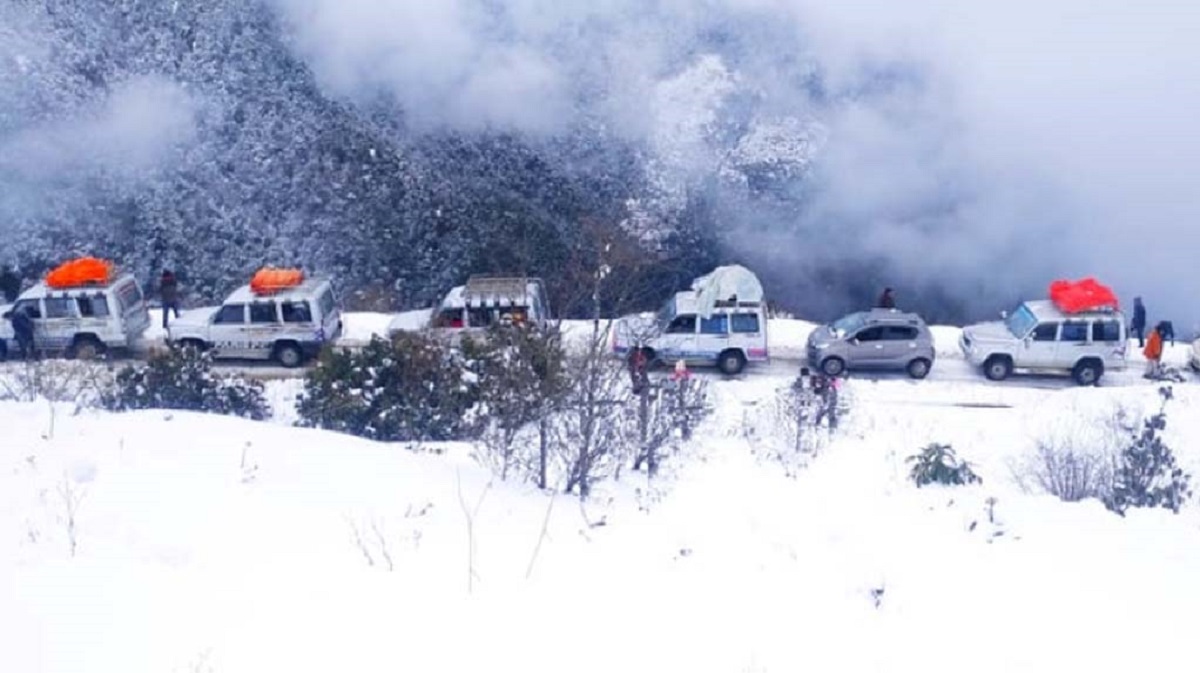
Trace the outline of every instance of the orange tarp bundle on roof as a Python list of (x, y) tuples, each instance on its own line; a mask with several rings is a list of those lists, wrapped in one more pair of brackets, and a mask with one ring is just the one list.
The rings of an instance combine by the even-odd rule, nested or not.
[(1065, 280), (1057, 280), (1051, 283), (1049, 290), (1050, 298), (1059, 309), (1066, 313), (1077, 313), (1090, 310), (1105, 309), (1117, 310), (1119, 306), (1118, 299), (1110, 288), (1089, 277), (1076, 282)]
[(257, 294), (267, 294), (298, 286), (304, 281), (303, 271), (299, 269), (284, 269), (264, 268), (255, 273), (250, 283), (251, 291)]
[(86, 257), (65, 262), (47, 274), (45, 280), (48, 286), (58, 289), (62, 289), (90, 285), (105, 285), (110, 282), (113, 271), (113, 264), (108, 261), (90, 257)]

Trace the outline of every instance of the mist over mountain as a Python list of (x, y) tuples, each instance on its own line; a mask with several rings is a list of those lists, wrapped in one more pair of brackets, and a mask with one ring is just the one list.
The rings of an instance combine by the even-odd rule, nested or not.
[(1186, 327), (1198, 320), (1185, 280), (1200, 202), (1187, 185), (1198, 142), (1189, 121), (1200, 92), (1189, 72), (1199, 59), (1191, 41), (1200, 20), (1163, 0), (1133, 10), (1114, 2), (1009, 3), (1001, 10), (931, 0), (895, 7), (880, 0), (834, 6), (806, 0), (507, 0), (217, 0), (205, 3), (43, 1), (0, 4), (0, 262), (17, 262), (31, 274), (71, 252), (96, 252), (122, 261), (148, 280), (164, 265), (178, 270), (196, 296), (215, 298), (263, 263), (296, 264), (335, 274), (358, 301), (400, 308), (425, 304), (472, 272), (526, 271), (556, 280), (598, 229), (624, 239), (661, 270), (646, 282), (677, 285), (719, 262), (738, 261), (760, 272), (776, 304), (824, 318), (868, 303), (883, 285), (897, 287), (900, 301), (943, 321), (988, 315), (1058, 277), (1094, 274)]

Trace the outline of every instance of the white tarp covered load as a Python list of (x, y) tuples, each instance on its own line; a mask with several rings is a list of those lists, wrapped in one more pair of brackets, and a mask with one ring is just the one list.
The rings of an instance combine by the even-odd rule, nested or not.
[(695, 293), (696, 312), (703, 317), (710, 317), (717, 302), (735, 299), (739, 303), (759, 303), (763, 301), (763, 288), (757, 276), (750, 270), (740, 265), (720, 266), (710, 273), (693, 281), (692, 288)]

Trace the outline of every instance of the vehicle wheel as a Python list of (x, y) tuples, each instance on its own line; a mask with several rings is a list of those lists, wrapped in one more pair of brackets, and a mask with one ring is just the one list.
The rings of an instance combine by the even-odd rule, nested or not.
[(720, 371), (728, 376), (736, 375), (743, 371), (746, 364), (746, 359), (744, 355), (741, 351), (733, 350), (727, 350), (720, 354), (717, 364)]
[(906, 370), (910, 377), (914, 379), (923, 379), (927, 377), (931, 368), (931, 362), (924, 358), (917, 358), (908, 363)]
[(289, 343), (284, 343), (276, 346), (275, 350), (274, 357), (282, 366), (289, 368), (294, 368), (300, 366), (303, 361), (303, 353), (297, 344)]
[(1077, 384), (1083, 386), (1093, 386), (1097, 384), (1103, 373), (1103, 368), (1101, 363), (1093, 360), (1086, 360), (1077, 363), (1073, 369), (1072, 376)]
[(206, 349), (204, 342), (197, 339), (184, 339), (178, 343), (178, 347), (182, 350), (191, 350), (198, 354), (203, 353)]
[(1013, 363), (1009, 357), (996, 355), (998, 356), (991, 356), (984, 364), (984, 371), (985, 375), (989, 380), (996, 381), (1001, 381), (1007, 378), (1011, 375), (1013, 368)]
[(104, 351), (104, 346), (98, 340), (93, 337), (77, 337), (71, 347), (68, 354), (70, 358), (88, 361), (97, 359), (103, 355)]
[(846, 366), (844, 360), (838, 357), (830, 357), (821, 362), (820, 369), (826, 376), (834, 377), (839, 376), (844, 373)]

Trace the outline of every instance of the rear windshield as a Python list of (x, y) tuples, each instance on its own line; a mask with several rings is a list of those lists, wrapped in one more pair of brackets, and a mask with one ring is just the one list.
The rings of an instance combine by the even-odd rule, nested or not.
[(122, 314), (126, 312), (140, 304), (143, 300), (143, 296), (140, 288), (135, 281), (129, 280), (121, 285), (115, 290)]
[(326, 318), (334, 312), (335, 308), (335, 302), (332, 289), (328, 286), (318, 299), (318, 305), (321, 311), (322, 319)]

